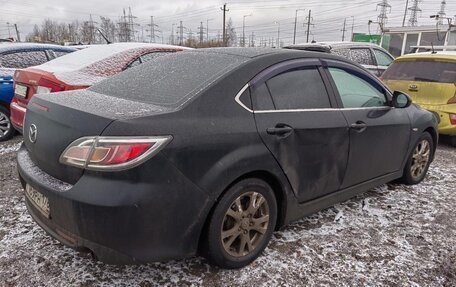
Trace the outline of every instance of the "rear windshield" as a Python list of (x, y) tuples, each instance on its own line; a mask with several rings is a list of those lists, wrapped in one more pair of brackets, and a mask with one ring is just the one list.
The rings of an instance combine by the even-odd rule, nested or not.
[(154, 59), (146, 63), (128, 70), (97, 84), (90, 88), (90, 90), (118, 98), (131, 100), (156, 105), (172, 107), (179, 107), (233, 69), (245, 62), (247, 58), (224, 54), (196, 52), (179, 52)]
[(456, 63), (441, 62), (429, 60), (418, 60), (416, 61), (402, 61), (393, 63), (382, 76), (384, 80), (394, 80), (417, 81), (429, 82), (448, 83), (456, 83)]

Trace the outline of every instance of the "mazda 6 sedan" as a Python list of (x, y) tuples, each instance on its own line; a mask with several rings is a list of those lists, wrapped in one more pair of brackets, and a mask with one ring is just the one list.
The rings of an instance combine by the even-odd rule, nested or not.
[(226, 268), (241, 268), (257, 258), (270, 241), (273, 231), (291, 222), (379, 185), (398, 179), (407, 184), (422, 182), (433, 159), (438, 137), (434, 115), (413, 105), (406, 94), (391, 91), (365, 69), (339, 57), (325, 53), (274, 49), (222, 48), (196, 50), (167, 55), (124, 72), (84, 90), (38, 95), (30, 100), (25, 121), (24, 142), (17, 155), (20, 178), (25, 190), (26, 205), (33, 219), (52, 236), (71, 247), (92, 252), (96, 258), (107, 263), (120, 264), (170, 260), (200, 254), (216, 265)]

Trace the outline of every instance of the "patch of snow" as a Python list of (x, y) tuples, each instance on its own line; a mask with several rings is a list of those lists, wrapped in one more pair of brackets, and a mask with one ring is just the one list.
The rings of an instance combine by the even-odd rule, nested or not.
[(9, 153), (13, 153), (18, 151), (22, 143), (22, 142), (13, 144), (0, 145), (0, 155), (8, 154)]

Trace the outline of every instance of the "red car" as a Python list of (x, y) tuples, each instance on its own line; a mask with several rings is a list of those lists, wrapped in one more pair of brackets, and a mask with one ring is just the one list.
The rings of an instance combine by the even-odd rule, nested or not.
[(184, 50), (189, 48), (166, 45), (139, 43), (114, 43), (116, 44), (102, 45), (90, 47), (59, 58), (41, 65), (16, 71), (14, 75), (15, 88), (14, 97), (11, 104), (11, 122), (15, 129), (22, 133), (23, 125), (27, 104), (34, 94), (38, 94), (81, 89), (87, 88), (109, 77), (117, 74), (125, 70), (163, 55)]

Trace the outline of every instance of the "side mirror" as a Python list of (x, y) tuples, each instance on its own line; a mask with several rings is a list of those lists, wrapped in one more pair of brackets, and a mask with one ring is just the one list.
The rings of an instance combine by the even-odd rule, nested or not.
[(393, 95), (393, 99), (392, 101), (393, 107), (398, 108), (406, 108), (410, 106), (412, 102), (411, 98), (406, 94), (402, 92), (398, 91), (394, 91)]

